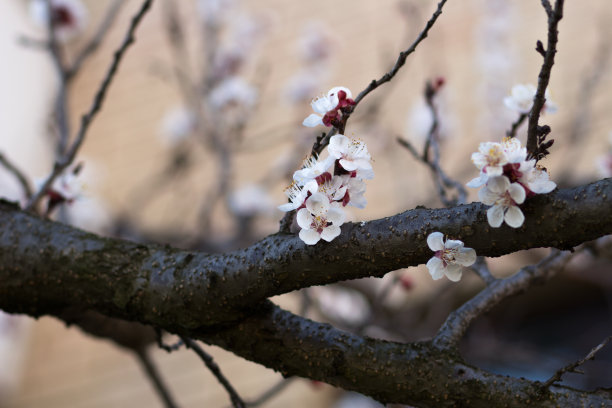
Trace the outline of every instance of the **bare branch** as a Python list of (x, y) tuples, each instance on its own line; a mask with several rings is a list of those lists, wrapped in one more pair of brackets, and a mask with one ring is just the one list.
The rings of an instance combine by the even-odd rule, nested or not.
[(510, 129), (506, 132), (506, 136), (511, 138), (516, 136), (516, 132), (522, 123), (527, 119), (528, 115), (529, 114), (522, 113), (513, 124), (512, 124)]
[(234, 408), (245, 408), (246, 406), (241, 398), (227, 379), (222, 373), (218, 365), (214, 361), (212, 357), (207, 353), (194, 341), (183, 336), (182, 339), (187, 348), (192, 349), (202, 360), (206, 366), (217, 379), (224, 388), (225, 388), (229, 395)]
[(103, 18), (101, 23), (93, 37), (85, 46), (77, 56), (71, 66), (65, 70), (65, 78), (68, 80), (72, 79), (80, 69), (83, 64), (99, 47), (114, 23), (122, 6), (125, 4), (125, 0), (115, 0), (108, 8), (104, 17)]
[(0, 153), (0, 164), (17, 179), (23, 190), (24, 194), (27, 199), (30, 199), (33, 193), (31, 186), (27, 178), (23, 172), (19, 169), (2, 153)]
[(137, 13), (132, 19), (131, 23), (120, 47), (115, 51), (113, 60), (94, 98), (92, 105), (87, 113), (83, 115), (80, 127), (75, 140), (63, 158), (55, 162), (52, 172), (46, 179), (37, 193), (32, 198), (25, 208), (29, 211), (34, 210), (55, 179), (73, 162), (84, 140), (90, 125), (93, 120), (102, 107), (108, 89), (114, 78), (120, 63), (127, 49), (135, 40), (134, 34), (136, 29), (151, 6), (153, 0), (145, 0)]
[[(439, 198), (446, 207), (450, 207), (457, 204), (461, 204), (466, 202), (467, 192), (461, 183), (449, 177), (443, 170), (440, 165), (439, 138), (438, 132), (439, 124), (439, 115), (434, 103), (434, 99), (441, 85), (434, 85), (428, 81), (425, 88), (425, 99), (428, 107), (432, 115), (433, 120), (424, 146), (422, 155), (419, 155), (415, 148), (407, 140), (400, 138), (397, 139), (398, 143), (407, 148), (415, 158), (429, 167), (435, 183), (438, 189)], [(447, 198), (447, 188), (454, 188), (457, 192), (459, 197), (453, 198)], [(430, 149), (433, 150), (433, 159), (430, 159), (429, 154)]]
[(535, 282), (547, 280), (564, 267), (573, 254), (568, 252), (560, 252), (555, 250), (551, 254), (536, 265), (532, 265), (522, 268), (518, 273), (507, 279), (493, 281), (478, 294), (458, 309), (451, 313), (439, 331), (434, 340), (435, 345), (442, 348), (447, 348), (456, 346), (474, 320), (498, 304), (504, 299), (525, 290)]
[(399, 54), (395, 64), (392, 69), (377, 80), (374, 80), (362, 91), (358, 95), (355, 99), (355, 108), (364, 97), (371, 92), (383, 84), (391, 80), (405, 63), (408, 56), (414, 52), (419, 44), (427, 37), (429, 32), (442, 12), (442, 9), (447, 0), (441, 0), (438, 4), (437, 9), (427, 23), (423, 30), (409, 48)]
[(529, 114), (527, 141), (526, 147), (528, 152), (531, 156), (535, 157), (537, 151), (538, 145), (539, 128), (538, 123), (540, 115), (546, 101), (545, 92), (548, 86), (556, 52), (556, 48), (558, 39), (558, 24), (563, 16), (563, 10), (564, 0), (556, 0), (554, 10), (552, 9), (549, 0), (542, 0), (542, 5), (546, 10), (548, 17), (548, 37), (547, 46), (543, 63), (538, 78), (538, 85), (532, 108)]
[(595, 355), (608, 344), (612, 340), (612, 336), (610, 336), (605, 339), (598, 345), (591, 350), (585, 357), (570, 364), (560, 369), (550, 378), (543, 384), (543, 387), (548, 388), (556, 382), (561, 381), (562, 376), (566, 373), (574, 373), (578, 372), (577, 367), (581, 366), (587, 361), (594, 359)]
[(151, 381), (158, 395), (162, 400), (166, 408), (177, 408), (177, 407), (168, 389), (164, 383), (157, 369), (150, 356), (145, 350), (141, 350), (136, 353), (147, 376)]

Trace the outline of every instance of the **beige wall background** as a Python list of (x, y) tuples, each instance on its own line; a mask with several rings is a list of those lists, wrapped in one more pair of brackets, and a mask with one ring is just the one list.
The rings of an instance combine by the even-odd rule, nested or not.
[[(422, 203), (435, 203), (428, 173), (393, 141), (401, 136), (418, 143), (425, 119), (419, 112), (425, 79), (444, 75), (447, 85), (440, 96), (445, 140), (442, 153), (445, 168), (465, 182), (476, 175), (470, 171), (469, 156), (480, 141), (499, 139), (515, 117), (503, 107), (502, 99), (516, 83), (535, 83), (542, 58), (534, 51), (536, 39), (545, 39), (545, 14), (537, 1), (466, 0), (448, 2), (438, 23), (392, 84), (379, 90), (359, 107), (364, 110), (378, 95), (386, 98), (377, 122), (351, 124), (347, 132), (365, 140), (373, 154), (377, 178), (368, 185), (368, 209), (353, 212), (354, 219), (379, 218)], [(283, 86), (299, 66), (295, 45), (305, 24), (312, 20), (325, 22), (337, 42), (329, 82), (320, 84), (321, 94), (334, 85), (348, 86), (355, 94), (388, 69), (400, 49), (407, 48), (437, 4), (428, 0), (408, 0), (411, 17), (402, 17), (396, 0), (350, 0), (294, 2), (262, 0), (244, 3), (245, 9), (268, 14), (272, 24), (262, 47), (256, 51), (267, 71), (257, 114), (245, 132), (244, 149), (235, 155), (239, 165), (231, 178), (235, 186), (260, 180), (269, 170), (270, 164), (286, 153), (303, 131), (298, 124), (309, 112), (308, 106), (299, 109), (289, 106), (283, 96)], [(169, 156), (157, 136), (162, 115), (180, 100), (176, 87), (156, 76), (154, 67), (168, 65), (171, 58), (161, 20), (160, 0), (138, 30), (136, 43), (129, 52), (81, 151), (92, 171), (89, 193), (102, 201), (111, 215), (126, 213), (136, 217), (137, 224), (157, 231), (169, 227), (187, 234), (193, 230), (196, 208), (187, 204), (200, 198), (209, 185), (214, 160), (203, 152), (192, 176), (144, 210), (131, 208), (131, 192), (143, 185)], [(50, 318), (41, 318), (33, 324), (19, 388), (6, 406), (13, 408), (56, 407), (121, 407), (161, 405), (133, 357), (106, 342), (92, 339)], [(580, 103), (578, 96), (598, 54), (609, 45), (612, 3), (605, 0), (590, 0), (587, 7), (584, 2), (568, 2), (560, 28), (560, 46), (549, 89), (561, 112), (546, 118), (557, 142), (545, 164), (554, 178), (570, 166), (574, 182), (597, 178), (593, 159), (608, 148), (607, 136), (612, 127), (612, 86), (609, 66), (603, 68), (601, 79), (592, 96), (592, 116), (580, 137), (579, 151), (568, 164), (565, 154), (577, 146), (563, 145)], [(43, 33), (28, 20), (24, 1), (3, 0), (0, 11), (0, 148), (33, 177), (43, 176), (50, 167), (52, 150), (45, 135), (55, 84), (48, 57), (41, 51), (22, 47), (16, 40), (21, 34), (39, 38)], [(227, 407), (227, 395), (192, 353), (184, 350), (170, 354), (156, 350), (153, 357), (182, 407)], [(129, 0), (99, 52), (87, 62), (70, 95), (73, 125), (88, 106), (140, 0)], [(243, 397), (254, 396), (280, 378), (277, 374), (214, 347), (207, 347)], [(298, 380), (265, 407), (328, 407), (336, 393), (329, 387), (315, 387), (307, 380)], [(178, 1), (193, 48), (196, 53), (198, 32), (191, 1)], [(88, 1), (94, 26), (109, 1)], [(262, 234), (276, 231), (279, 212), (260, 224)], [(422, 268), (413, 268), (415, 279), (426, 287), (432, 283)], [(269, 190), (276, 203), (283, 203), (282, 182)], [(7, 179), (0, 179), (7, 186), (2, 194), (15, 198), (15, 186)], [(219, 222), (215, 230), (221, 235), (227, 232), (227, 224)]]

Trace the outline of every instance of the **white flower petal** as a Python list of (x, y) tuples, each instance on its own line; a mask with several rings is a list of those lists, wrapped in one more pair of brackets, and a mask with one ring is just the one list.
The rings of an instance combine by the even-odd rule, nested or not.
[(327, 221), (333, 223), (334, 225), (339, 226), (343, 224), (346, 218), (345, 212), (340, 208), (337, 208), (334, 207), (330, 208), (327, 214)]
[(340, 235), (341, 231), (341, 228), (337, 225), (330, 225), (330, 226), (323, 228), (322, 232), (321, 233), (321, 238), (328, 242), (330, 242), (335, 238)]
[(450, 280), (454, 282), (458, 282), (461, 279), (463, 270), (462, 266), (455, 264), (448, 264), (446, 268), (445, 273), (446, 277)]
[(336, 159), (340, 159), (344, 152), (348, 151), (348, 147), (351, 141), (345, 136), (341, 134), (338, 134), (331, 137), (328, 147), (328, 151), (330, 155)]
[(475, 250), (471, 248), (462, 248), (459, 252), (455, 257), (455, 262), (463, 266), (470, 266), (475, 263), (477, 255)]
[(309, 209), (303, 208), (297, 212), (297, 216), (296, 219), (299, 226), (303, 229), (310, 229), (313, 221), (313, 217), (308, 210)]
[(486, 173), (482, 173), (479, 175), (480, 176), (473, 179), (465, 185), (468, 187), (473, 188), (478, 188), (485, 184), (488, 180), (488, 176)]
[(321, 116), (314, 114), (310, 114), (302, 123), (303, 126), (310, 127), (317, 127), (315, 126), (323, 125), (322, 116)]
[(504, 210), (502, 206), (498, 205), (495, 205), (489, 208), (487, 212), (487, 216), (488, 222), (490, 226), (495, 228), (500, 227), (503, 222), (504, 218)]
[(445, 274), (445, 269), (442, 262), (439, 258), (435, 257), (432, 257), (427, 263), (426, 265), (428, 269), (430, 274), (434, 280), (438, 280), (442, 278)]
[(319, 193), (313, 193), (306, 201), (306, 207), (310, 213), (316, 216), (324, 216), (328, 211), (330, 207), (330, 202), (326, 195)]
[(526, 197), (525, 189), (518, 183), (512, 183), (508, 188), (508, 192), (515, 203), (520, 204), (524, 202)]
[(317, 231), (313, 230), (302, 229), (299, 233), (299, 237), (305, 244), (309, 245), (313, 245), (315, 244), (319, 241), (321, 237)]
[(427, 243), (430, 249), (435, 252), (435, 251), (439, 251), (444, 249), (445, 247), (443, 239), (444, 235), (440, 232), (434, 232), (430, 234), (429, 234), (427, 238)]
[(525, 218), (521, 210), (516, 206), (510, 206), (506, 212), (504, 217), (506, 224), (513, 228), (519, 228), (523, 223)]

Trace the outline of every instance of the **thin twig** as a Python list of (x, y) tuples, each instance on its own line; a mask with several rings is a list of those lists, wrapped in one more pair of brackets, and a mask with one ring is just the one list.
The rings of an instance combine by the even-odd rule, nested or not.
[[(438, 89), (428, 82), (425, 89), (425, 97), (427, 105), (430, 110), (433, 120), (425, 143), (423, 149), (423, 153), (419, 154), (409, 141), (401, 138), (397, 138), (398, 143), (409, 150), (414, 157), (429, 167), (435, 183), (438, 189), (439, 198), (446, 207), (450, 207), (459, 204), (465, 203), (468, 194), (462, 184), (448, 176), (443, 170), (440, 165), (440, 156), (438, 139), (439, 115), (434, 103), (434, 99)], [(453, 188), (458, 192), (458, 197), (449, 199), (446, 192), (446, 188)], [(433, 160), (429, 156), (430, 148), (433, 152)]]
[(153, 0), (145, 0), (137, 14), (132, 19), (128, 30), (120, 47), (115, 51), (113, 60), (102, 83), (95, 96), (92, 105), (87, 113), (82, 116), (80, 127), (75, 140), (66, 154), (62, 159), (56, 160), (52, 171), (35, 195), (31, 199), (25, 209), (32, 212), (36, 207), (46, 192), (53, 182), (74, 160), (92, 121), (100, 110), (103, 104), (108, 89), (116, 74), (119, 64), (123, 57), (127, 49), (135, 40), (134, 34), (136, 29), (151, 6)]
[(194, 341), (183, 336), (182, 339), (187, 348), (192, 349), (202, 360), (210, 371), (227, 391), (234, 408), (244, 408), (247, 406), (227, 379), (222, 373), (218, 365), (214, 361), (212, 357), (207, 353)]
[(70, 67), (66, 69), (65, 74), (66, 79), (69, 80), (73, 78), (75, 74), (79, 71), (84, 62), (97, 50), (106, 36), (116, 19), (122, 6), (125, 4), (125, 0), (115, 0), (108, 8), (104, 17), (94, 36), (92, 38), (79, 53)]
[[(558, 24), (563, 16), (563, 8), (564, 0), (556, 0), (555, 5), (553, 10), (548, 0), (542, 0), (542, 4), (546, 11), (548, 16), (548, 39), (543, 62), (538, 78), (538, 85), (532, 108), (529, 114), (528, 130), (527, 135), (527, 150), (530, 156), (535, 157), (538, 146), (538, 138), (539, 134), (538, 127), (538, 123), (541, 111), (546, 101), (545, 92), (548, 86), (556, 52), (556, 47), (558, 39)], [(539, 45), (537, 49), (542, 49)]]
[(156, 391), (165, 404), (166, 408), (178, 408), (174, 401), (169, 391), (163, 381), (156, 367), (148, 354), (145, 349), (135, 351), (148, 377), (151, 381)]
[[(342, 119), (341, 130), (343, 130), (347, 121), (358, 104), (371, 92), (387, 82), (391, 81), (405, 63), (408, 56), (414, 52), (419, 44), (428, 36), (429, 32), (442, 12), (442, 8), (448, 0), (441, 0), (438, 5), (436, 10), (427, 22), (425, 27), (415, 40), (410, 47), (400, 53), (392, 69), (377, 80), (372, 80), (364, 90), (360, 92), (354, 100), (355, 103), (352, 108), (350, 113), (345, 114)], [(333, 128), (325, 135), (316, 141), (312, 149), (312, 154), (319, 154), (328, 143), (331, 137), (339, 130)]]
[(405, 63), (408, 56), (414, 52), (419, 44), (427, 37), (429, 32), (442, 12), (442, 9), (447, 0), (441, 0), (438, 4), (437, 9), (427, 23), (425, 27), (410, 47), (400, 53), (392, 69), (377, 80), (373, 80), (355, 99), (355, 105), (353, 108), (357, 106), (362, 99), (368, 94), (383, 84), (391, 80)]
[(574, 373), (583, 373), (576, 368), (582, 365), (587, 361), (594, 359), (595, 355), (608, 344), (612, 340), (612, 336), (610, 336), (605, 339), (598, 345), (591, 350), (585, 357), (566, 366), (560, 369), (541, 386), (547, 388), (554, 384), (556, 382), (561, 381), (561, 379), (564, 374), (569, 372)]
[(33, 191), (27, 177), (26, 177), (24, 173), (15, 166), (4, 154), (0, 152), (0, 164), (17, 179), (21, 186), (25, 195), (28, 200), (32, 197)]
[(574, 255), (581, 251), (567, 252), (561, 252), (554, 249), (551, 254), (535, 265), (531, 265), (521, 268), (518, 273), (509, 278), (496, 280), (490, 284), (475, 296), (449, 315), (433, 340), (434, 344), (441, 348), (450, 348), (456, 346), (474, 320), (508, 297), (526, 289), (535, 282), (546, 280), (561, 270)]
[(515, 122), (511, 125), (511, 129), (510, 129), (506, 132), (506, 136), (512, 138), (516, 136), (516, 132), (522, 123), (527, 119), (528, 115), (529, 114), (523, 113), (522, 112)]
[(479, 256), (474, 264), (470, 268), (484, 281), (487, 286), (498, 280), (491, 273), (486, 263), (485, 257)]
[(70, 125), (68, 115), (68, 102), (67, 79), (65, 74), (66, 68), (62, 47), (57, 40), (55, 29), (55, 21), (52, 8), (51, 0), (46, 0), (47, 14), (49, 18), (47, 27), (48, 39), (47, 47), (51, 56), (58, 78), (59, 84), (55, 104), (55, 115), (58, 128), (59, 137), (57, 142), (56, 151), (57, 158), (61, 157), (64, 153), (69, 140), (70, 132)]

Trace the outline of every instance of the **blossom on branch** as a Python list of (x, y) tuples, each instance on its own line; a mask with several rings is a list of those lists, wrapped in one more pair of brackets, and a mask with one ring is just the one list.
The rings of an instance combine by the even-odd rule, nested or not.
[(310, 246), (322, 239), (330, 241), (340, 233), (340, 226), (346, 217), (343, 208), (348, 205), (363, 209), (367, 203), (364, 194), (366, 189), (364, 179), (372, 179), (374, 174), (371, 163), (371, 157), (365, 144), (361, 141), (349, 139), (343, 135), (335, 135), (330, 138), (330, 142), (327, 150), (329, 154), (327, 158), (323, 159), (313, 155), (305, 159), (301, 169), (294, 172), (293, 177), (293, 183), (284, 191), (290, 202), (277, 207), (282, 211), (288, 212), (298, 209), (297, 222), (301, 229), (300, 238)]
[[(513, 87), (511, 91), (511, 95), (504, 98), (504, 103), (506, 107), (521, 114), (527, 114), (532, 110), (534, 99), (537, 89), (533, 84), (518, 84)], [(550, 98), (548, 88), (545, 92), (545, 97), (546, 101), (542, 109), (543, 113), (553, 114), (558, 110), (557, 106)]]
[(434, 280), (441, 279), (444, 275), (450, 280), (454, 282), (459, 281), (462, 275), (463, 267), (471, 266), (476, 260), (476, 253), (474, 249), (470, 248), (465, 248), (463, 242), (459, 240), (444, 239), (444, 235), (440, 232), (432, 232), (427, 238), (427, 243), (430, 249), (434, 251), (434, 255), (427, 263), (428, 270)]
[(303, 125), (309, 127), (314, 127), (320, 125), (324, 125), (328, 127), (338, 124), (344, 112), (355, 104), (349, 89), (344, 87), (334, 87), (326, 95), (315, 99), (311, 102), (311, 106), (315, 113), (311, 114), (303, 121)]
[(77, 0), (49, 0), (48, 5), (46, 0), (34, 0), (29, 3), (29, 11), (31, 16), (35, 23), (44, 27), (48, 27), (50, 17), (53, 23), (55, 37), (59, 41), (64, 43), (72, 39), (84, 31), (88, 22), (88, 11), (81, 1)]
[(299, 210), (297, 214), (297, 222), (301, 229), (298, 236), (308, 245), (314, 245), (321, 239), (329, 242), (341, 234), (340, 226), (344, 223), (345, 215), (343, 211), (336, 206), (331, 204), (327, 196), (318, 192), (311, 195), (306, 201), (306, 207)]
[(493, 227), (500, 227), (504, 220), (511, 228), (519, 228), (523, 223), (525, 218), (518, 205), (523, 203), (526, 196), (525, 189), (518, 183), (511, 183), (506, 176), (499, 176), (491, 179), (487, 182), (486, 186), (479, 191), (479, 198), (484, 204), (493, 206), (487, 210), (487, 217), (489, 224)]
[(328, 151), (331, 156), (338, 160), (340, 166), (347, 172), (363, 171), (362, 175), (366, 178), (373, 178), (371, 158), (366, 145), (362, 141), (355, 139), (350, 139), (343, 135), (339, 134), (331, 137), (328, 147)]

